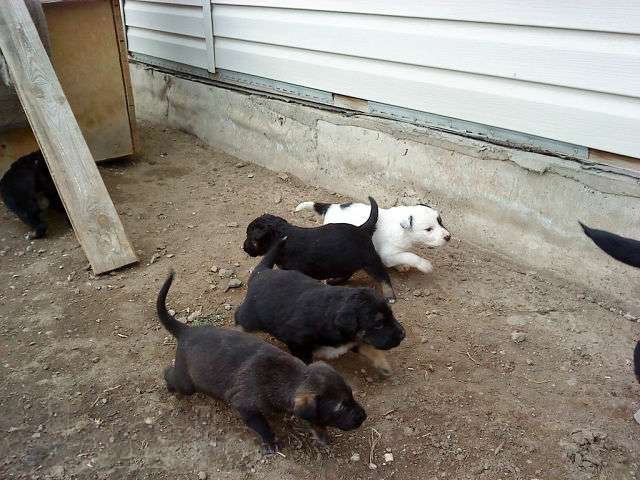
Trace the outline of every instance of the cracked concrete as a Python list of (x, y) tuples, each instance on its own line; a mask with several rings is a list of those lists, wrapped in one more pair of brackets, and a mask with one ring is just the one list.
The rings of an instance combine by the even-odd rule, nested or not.
[(640, 315), (640, 302), (629, 294), (640, 290), (640, 272), (617, 263), (603, 254), (583, 236), (577, 221), (640, 239), (640, 180), (632, 173), (619, 168), (581, 162), (493, 145), (485, 142), (382, 118), (342, 113), (192, 81), (133, 64), (131, 71), (137, 110), (141, 117), (191, 133), (207, 143), (242, 159), (278, 171), (286, 171), (308, 183), (362, 199), (371, 193), (384, 205), (427, 201), (442, 211), (445, 222), (453, 234), (482, 247), (512, 258), (527, 268), (543, 270), (614, 295), (636, 313)]

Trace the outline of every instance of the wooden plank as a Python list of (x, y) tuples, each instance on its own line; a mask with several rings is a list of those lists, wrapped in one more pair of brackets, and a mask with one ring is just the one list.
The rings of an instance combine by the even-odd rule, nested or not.
[(391, 2), (387, 0), (243, 0), (212, 0), (213, 6), (226, 4), (230, 5), (253, 6), (369, 14), (476, 22), (599, 31), (640, 34), (640, 8), (636, 0), (582, 0), (578, 3), (569, 1), (545, 0), (530, 1), (516, 0), (485, 0), (481, 2), (471, 2), (467, 0), (404, 0), (400, 2)]
[(110, 0), (99, 0), (86, 2), (62, 2), (43, 5), (49, 32), (51, 60), (58, 78), (78, 124), (95, 160), (113, 159), (133, 154), (132, 136), (119, 48)]
[(4, 4), (0, 11), (0, 48), (6, 60), (19, 97), (37, 139), (77, 237), (95, 273), (103, 273), (136, 262), (136, 256), (69, 105), (26, 8), (23, 0), (3, 0)]

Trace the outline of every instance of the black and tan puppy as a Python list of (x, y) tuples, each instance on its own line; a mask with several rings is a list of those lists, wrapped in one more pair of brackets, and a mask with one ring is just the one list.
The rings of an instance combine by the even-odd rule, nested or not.
[(162, 324), (177, 340), (175, 365), (167, 368), (164, 375), (168, 390), (188, 395), (198, 392), (223, 400), (236, 409), (246, 424), (261, 437), (265, 453), (274, 452), (277, 448), (276, 438), (266, 418), (270, 413), (289, 412), (311, 423), (316, 438), (326, 442), (326, 427), (330, 426), (345, 430), (357, 429), (366, 418), (366, 413), (360, 404), (354, 400), (351, 389), (337, 371), (321, 361), (308, 365), (286, 352), (247, 333), (208, 326), (190, 327), (178, 321), (166, 309), (166, 297), (174, 276), (172, 271), (160, 290), (157, 301), (157, 313)]
[(288, 241), (278, 255), (275, 262), (280, 268), (288, 270), (297, 270), (315, 279), (326, 280), (333, 284), (345, 283), (357, 270), (364, 270), (380, 284), (384, 297), (393, 304), (395, 297), (389, 276), (372, 242), (372, 236), (375, 230), (378, 217), (378, 206), (374, 199), (370, 197), (371, 209), (370, 215), (365, 223), (359, 226), (343, 223), (329, 224), (314, 228), (304, 228), (289, 224), (285, 219), (273, 215), (265, 214), (252, 221), (247, 228), (247, 235), (243, 248), (251, 257), (265, 255), (278, 240), (286, 236)]
[(236, 313), (234, 321), (246, 331), (264, 331), (285, 343), (293, 354), (306, 363), (312, 362), (313, 356), (324, 358), (335, 358), (353, 349), (370, 359), (381, 374), (388, 376), (391, 370), (383, 351), (398, 346), (405, 336), (404, 329), (394, 316), (388, 304), (375, 290), (368, 288), (352, 288), (326, 285), (297, 271), (273, 269), (276, 259), (289, 242), (288, 238), (278, 241), (253, 271), (248, 284), (248, 293)]
[(9, 210), (16, 214), (21, 220), (34, 230), (29, 234), (29, 238), (39, 238), (45, 235), (48, 226), (44, 214), (47, 207), (53, 208), (63, 213), (65, 212), (64, 208), (41, 152), (36, 151), (15, 161), (0, 180), (0, 195)]

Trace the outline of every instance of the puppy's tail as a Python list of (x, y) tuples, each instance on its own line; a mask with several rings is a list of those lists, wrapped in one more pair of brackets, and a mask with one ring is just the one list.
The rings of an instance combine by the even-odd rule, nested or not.
[(364, 231), (371, 237), (375, 231), (378, 218), (379, 210), (377, 202), (371, 197), (368, 197), (371, 207), (369, 218), (359, 227)]
[(624, 237), (602, 230), (593, 229), (579, 222), (584, 232), (599, 248), (612, 257), (617, 260), (633, 267), (640, 268), (640, 241)]
[(265, 270), (273, 269), (278, 257), (281, 252), (284, 245), (286, 243), (287, 237), (285, 236), (276, 242), (275, 244), (267, 253), (256, 267), (253, 273)]
[(296, 213), (303, 210), (311, 210), (315, 211), (318, 215), (325, 215), (327, 211), (331, 206), (333, 204), (318, 202), (307, 201), (299, 204), (295, 209)]
[(182, 332), (188, 327), (175, 319), (175, 317), (169, 313), (166, 307), (166, 298), (171, 285), (175, 276), (175, 272), (172, 270), (161, 288), (157, 298), (156, 309), (157, 307), (157, 314), (161, 323), (167, 331), (177, 338), (179, 338)]
[(640, 384), (640, 341), (638, 341), (635, 348), (634, 353), (634, 372), (637, 380)]

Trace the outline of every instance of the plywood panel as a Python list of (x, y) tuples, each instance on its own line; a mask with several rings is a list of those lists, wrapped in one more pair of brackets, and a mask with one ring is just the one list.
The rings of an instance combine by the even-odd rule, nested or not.
[(58, 2), (43, 5), (48, 24), (52, 62), (84, 136), (95, 159), (100, 160), (133, 154), (132, 134), (118, 41), (116, 34), (111, 0), (97, 0), (83, 2)]

